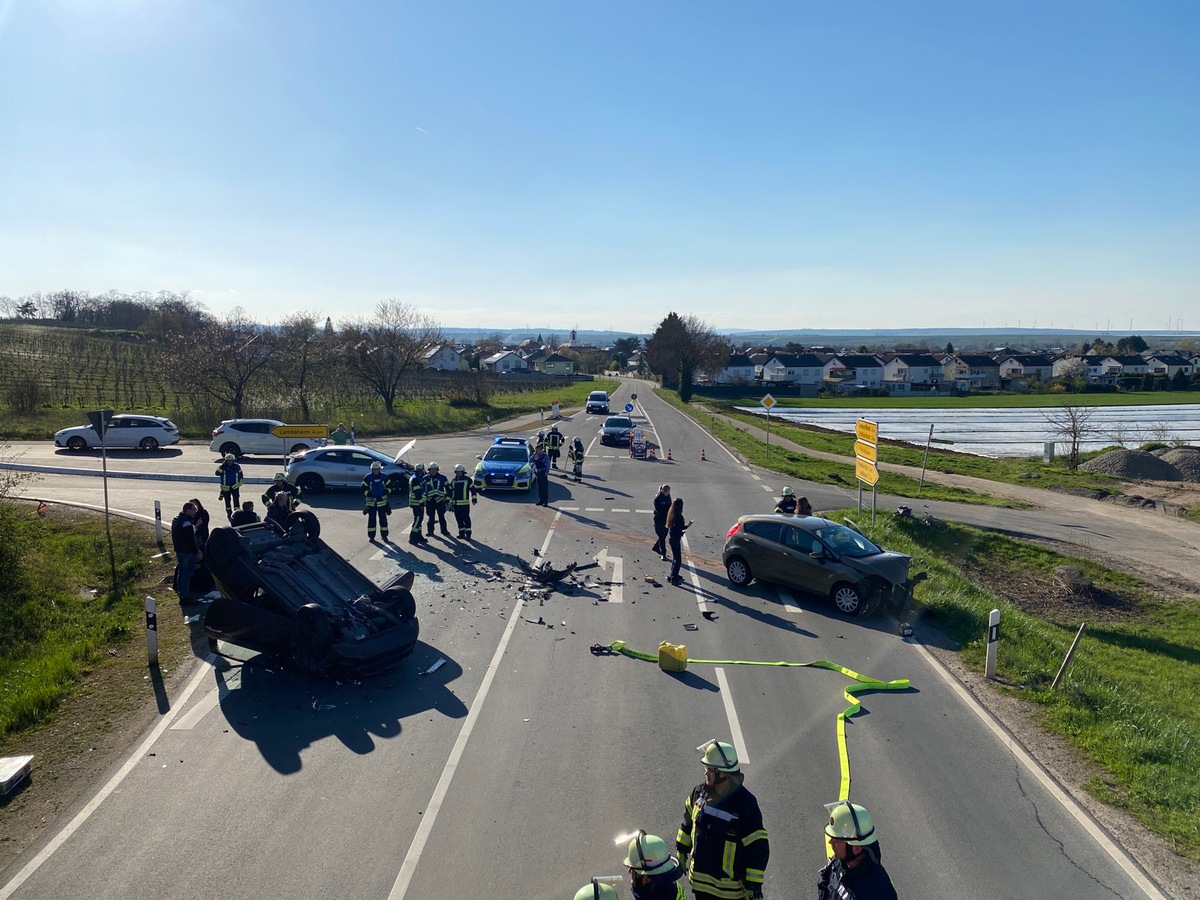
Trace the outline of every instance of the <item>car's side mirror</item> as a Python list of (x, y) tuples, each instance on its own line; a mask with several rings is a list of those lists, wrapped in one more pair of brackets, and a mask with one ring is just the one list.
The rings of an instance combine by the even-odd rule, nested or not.
[(484, 456), (480, 454), (481, 455), (476, 455), (476, 459), (479, 460), (483, 460)]

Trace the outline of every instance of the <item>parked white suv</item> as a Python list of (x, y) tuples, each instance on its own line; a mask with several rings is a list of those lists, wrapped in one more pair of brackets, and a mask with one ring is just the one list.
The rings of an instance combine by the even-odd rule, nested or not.
[(300, 452), (324, 444), (322, 440), (310, 438), (293, 439), (283, 439), (271, 434), (272, 428), (286, 424), (278, 420), (264, 419), (236, 419), (223, 421), (212, 432), (211, 450), (222, 455), (232, 453), (238, 457), (249, 454), (261, 454), (278, 456)]

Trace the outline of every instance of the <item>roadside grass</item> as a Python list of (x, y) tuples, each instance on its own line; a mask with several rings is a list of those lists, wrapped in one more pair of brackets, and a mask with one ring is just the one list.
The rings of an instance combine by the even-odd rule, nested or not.
[[(588, 394), (594, 390), (614, 391), (620, 383), (615, 380), (599, 379), (553, 386), (538, 390), (511, 391), (492, 395), (486, 404), (472, 405), (438, 399), (417, 399), (397, 402), (395, 416), (388, 416), (380, 403), (364, 402), (313, 405), (310, 416), (313, 424), (355, 423), (356, 436), (361, 439), (388, 436), (415, 436), (461, 432), (486, 427), (489, 415), (493, 422), (544, 411), (548, 419), (552, 402), (558, 400), (563, 409), (584, 406)], [(41, 407), (26, 413), (6, 412), (0, 431), (0, 440), (50, 440), (59, 429), (87, 424), (85, 409)], [(186, 439), (208, 439), (212, 429), (223, 419), (233, 417), (228, 411), (186, 410), (143, 407), (122, 407), (117, 410), (167, 416), (179, 426), (181, 435)], [(303, 417), (298, 409), (255, 409), (245, 410), (246, 418), (274, 418), (300, 424)]]
[(157, 550), (152, 530), (137, 523), (114, 519), (111, 524), (119, 593), (112, 594), (108, 547), (102, 523), (90, 516), (64, 512), (63, 518), (39, 518), (33, 509), (9, 502), (0, 503), (0, 531), (7, 546), (3, 566), (7, 579), (0, 598), (0, 740), (41, 724), (106, 655), (129, 642), (144, 621), (144, 597), (148, 581), (161, 580), (164, 565), (149, 559)]
[[(998, 687), (1035, 704), (1041, 725), (1077, 745), (1103, 773), (1084, 786), (1095, 798), (1129, 812), (1186, 858), (1200, 862), (1200, 653), (1194, 637), (1200, 630), (1200, 606), (1159, 595), (1140, 581), (1087, 560), (1061, 555), (1045, 548), (954, 523), (930, 529), (915, 521), (884, 517), (863, 531), (885, 547), (910, 554), (931, 577), (917, 588), (919, 617), (960, 643), (963, 662), (981, 672), (985, 664), (988, 614), (993, 607), (1002, 611), (997, 663)], [(1081, 593), (1068, 591), (1051, 570), (1062, 565), (1078, 568), (1094, 587)], [(1049, 687), (1082, 622), (1089, 623), (1060, 686), (1054, 691)]]

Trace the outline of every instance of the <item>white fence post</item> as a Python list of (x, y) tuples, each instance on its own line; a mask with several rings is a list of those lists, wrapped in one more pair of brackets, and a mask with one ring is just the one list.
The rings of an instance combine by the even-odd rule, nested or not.
[(163, 542), (162, 524), (161, 503), (159, 500), (154, 500), (155, 527), (156, 531), (156, 542), (161, 546)]
[(988, 679), (994, 679), (996, 674), (996, 664), (999, 636), (1000, 611), (994, 608), (989, 615), (985, 674)]
[(156, 666), (158, 662), (158, 647), (156, 601), (154, 597), (148, 595), (145, 599), (145, 608), (147, 635), (148, 663), (152, 666)]

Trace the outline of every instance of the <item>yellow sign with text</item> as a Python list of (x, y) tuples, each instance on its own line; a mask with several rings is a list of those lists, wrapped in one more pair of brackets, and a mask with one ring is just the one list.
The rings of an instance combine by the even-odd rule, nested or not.
[(280, 425), (271, 429), (271, 434), (282, 439), (295, 438), (328, 438), (328, 427), (324, 425)]
[(854, 445), (854, 449), (856, 457), (873, 463), (878, 461), (876, 444), (869, 443), (862, 441), (856, 441)]
[(864, 419), (859, 419), (856, 424), (855, 429), (856, 437), (860, 440), (872, 444), (877, 444), (878, 426), (877, 424)]
[(856, 475), (859, 480), (870, 486), (874, 486), (879, 481), (879, 473), (875, 463), (861, 458), (856, 458)]

